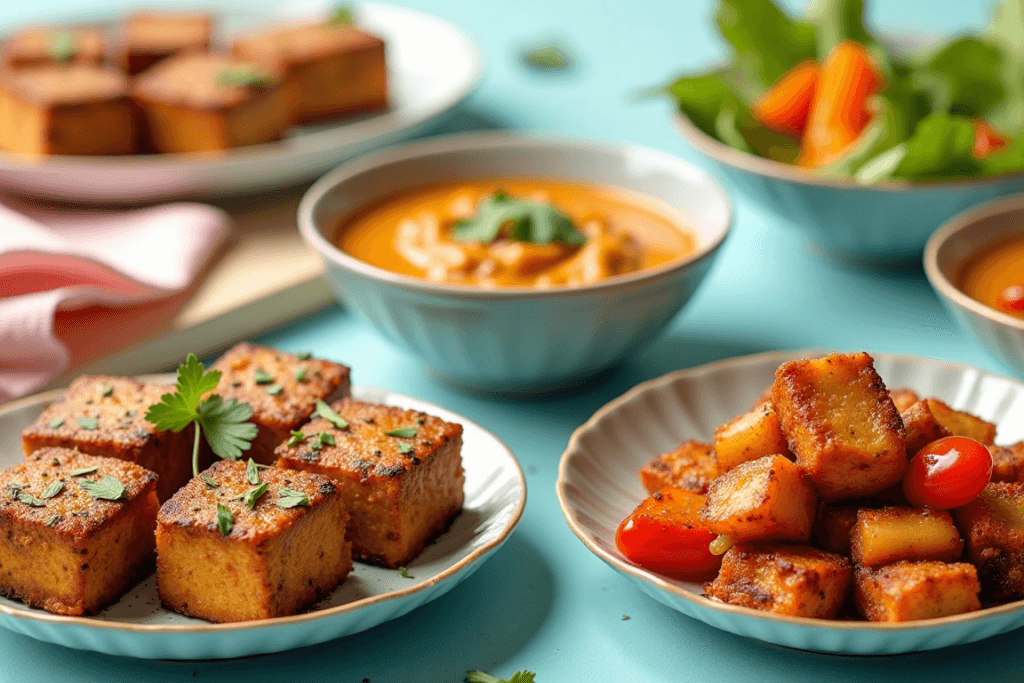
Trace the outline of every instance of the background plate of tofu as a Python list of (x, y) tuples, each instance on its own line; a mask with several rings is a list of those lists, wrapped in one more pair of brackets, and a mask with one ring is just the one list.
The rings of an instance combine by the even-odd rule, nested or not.
[[(471, 421), (431, 403), (375, 388), (352, 386), (353, 399), (417, 410), (463, 426), (462, 462), (465, 476), (463, 509), (449, 527), (404, 568), (398, 570), (357, 562), (348, 577), (325, 599), (294, 616), (220, 624), (187, 617), (161, 607), (154, 574), (142, 580), (109, 607), (93, 617), (73, 617), (57, 615), (0, 597), (0, 626), (43, 641), (120, 656), (169, 659), (231, 658), (282, 651), (319, 643), (363, 631), (400, 616), (444, 594), (473, 573), (508, 538), (522, 514), (526, 498), (525, 478), (514, 456), (497, 437)], [(0, 411), (0, 470), (22, 462), (21, 432), (51, 403), (62, 397), (63, 390), (11, 402)], [(172, 375), (145, 377), (144, 382), (172, 383)]]
[[(976, 641), (1024, 626), (1024, 572), (1024, 484), (990, 484), (975, 501), (948, 513), (924, 510), (910, 511), (904, 500), (898, 514), (879, 513), (900, 505), (901, 492), (876, 492), (874, 503), (851, 501), (842, 493), (816, 510), (819, 521), (845, 504), (854, 510), (846, 531), (846, 557), (816, 528), (788, 546), (774, 542), (766, 552), (732, 552), (751, 545), (738, 544), (726, 552), (722, 570), (713, 583), (668, 578), (629, 561), (615, 543), (618, 526), (651, 491), (651, 480), (641, 481), (641, 468), (683, 450), (680, 444), (690, 439), (726, 449), (731, 444), (717, 442), (737, 433), (719, 426), (756, 423), (734, 417), (766, 409), (778, 413), (783, 425), (788, 421), (777, 391), (769, 404), (765, 387), (772, 387), (781, 363), (824, 356), (823, 350), (773, 352), (734, 359), (672, 373), (640, 385), (601, 409), (573, 435), (561, 461), (556, 493), (569, 526), (591, 551), (656, 600), (718, 629), (788, 647), (831, 653), (873, 655), (921, 651)], [(1024, 450), (1024, 383), (965, 365), (912, 357), (874, 354), (874, 368), (890, 392), (873, 381), (864, 386), (895, 407), (906, 426), (907, 444), (920, 427), (921, 410), (931, 404), (934, 417), (957, 433), (949, 418), (968, 413), (978, 417), (969, 428), (983, 427), (979, 440), (993, 441), (1013, 448), (990, 447), (996, 465), (992, 481), (1018, 481)], [(847, 577), (832, 618), (797, 617), (824, 592), (828, 573), (815, 566), (800, 567), (799, 556), (830, 557)], [(934, 540), (945, 545), (943, 563), (914, 555)], [(782, 491), (773, 497), (789, 505), (800, 496)], [(770, 505), (771, 495), (754, 496), (751, 504)], [(994, 590), (1015, 602), (988, 602)], [(886, 621), (861, 621), (854, 604), (863, 612)], [(789, 435), (799, 465), (806, 455)], [(765, 457), (737, 466), (754, 470)], [(948, 554), (949, 542), (942, 534), (952, 535), (955, 557)], [(706, 479), (719, 482), (736, 468)], [(709, 505), (716, 485), (704, 486)], [(798, 593), (815, 582), (814, 596)], [(808, 479), (819, 475), (814, 468), (803, 467)], [(891, 568), (906, 573), (889, 582)], [(699, 476), (679, 479), (701, 486)], [(851, 387), (856, 382), (843, 380), (832, 386)], [(843, 478), (843, 485), (851, 485), (856, 474)], [(901, 554), (907, 561), (885, 564)], [(830, 358), (864, 358), (862, 353)]]
[[(10, 68), (0, 87), (0, 151), (0, 190), (49, 199), (87, 203), (130, 204), (173, 198), (238, 194), (297, 184), (315, 177), (348, 158), (421, 132), (459, 104), (474, 89), (482, 70), (478, 49), (462, 31), (441, 19), (412, 10), (373, 3), (354, 5), (349, 39), (329, 34), (332, 6), (322, 2), (302, 2), (267, 11), (240, 5), (204, 14), (211, 56), (185, 55), (170, 58), (127, 80), (120, 69), (146, 64), (125, 51), (121, 23), (126, 17), (101, 16), (62, 20), (56, 27), (51, 16), (9, 31), (7, 55), (23, 36), (29, 44), (43, 42), (51, 52), (76, 36), (84, 54), (86, 37), (110, 45), (97, 66), (75, 56), (67, 66), (39, 68), (32, 75)], [(157, 25), (140, 27), (139, 35), (168, 30), (159, 22), (197, 23), (195, 17), (133, 15), (132, 21)], [(256, 73), (245, 61), (270, 65)], [(80, 111), (92, 117), (83, 125)], [(39, 25), (47, 36), (33, 35)]]

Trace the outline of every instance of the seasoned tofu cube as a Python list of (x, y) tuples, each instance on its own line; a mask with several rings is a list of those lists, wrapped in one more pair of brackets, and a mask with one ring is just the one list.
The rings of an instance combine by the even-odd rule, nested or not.
[(640, 470), (641, 482), (649, 493), (655, 493), (666, 487), (682, 488), (697, 493), (705, 493), (712, 480), (720, 473), (711, 445), (692, 440), (688, 440), (675, 449), (648, 462)]
[(252, 61), (284, 73), (298, 93), (297, 120), (302, 123), (366, 111), (381, 109), (387, 106), (387, 72), (385, 64), (385, 45), (381, 39), (350, 26), (323, 22), (311, 24), (273, 27), (237, 37), (233, 45), (233, 54), (238, 58)]
[(293, 123), (295, 100), (293, 87), (284, 81), (282, 73), (250, 61), (212, 54), (190, 53), (166, 59), (138, 77), (133, 88), (133, 96), (145, 115), (148, 137), (155, 151), (163, 153), (190, 153), (215, 151), (278, 140)]
[(906, 452), (909, 458), (914, 456), (919, 450), (933, 441), (952, 435), (950, 431), (936, 420), (926, 401), (918, 401), (901, 412), (901, 418), (904, 422), (906, 434)]
[(91, 26), (77, 26), (75, 27), (33, 27), (16, 32), (5, 40), (0, 51), (0, 66), (6, 69), (31, 67), (80, 65), (99, 66), (103, 63), (106, 52), (104, 34), (102, 28)]
[(787, 362), (778, 368), (773, 389), (773, 404), (782, 424), (783, 431), (798, 463), (823, 499), (830, 501), (870, 496), (900, 481), (907, 466), (903, 423), (881, 379), (873, 368), (873, 359), (866, 353), (832, 354), (824, 358)]
[(805, 541), (810, 538), (817, 502), (815, 493), (797, 465), (779, 454), (744, 463), (715, 479), (707, 492), (705, 504), (701, 511), (701, 519), (710, 530), (740, 540), (778, 540)]
[(274, 448), (288, 440), (291, 433), (309, 420), (316, 407), (316, 400), (330, 402), (348, 396), (350, 391), (350, 369), (344, 365), (303, 355), (290, 354), (244, 342), (227, 351), (211, 368), (223, 372), (216, 392), (224, 398), (250, 403), (254, 411), (251, 421), (257, 425), (259, 432), (246, 456), (261, 464), (272, 464), (275, 460)]
[(416, 557), (433, 537), (445, 530), (462, 508), (464, 476), (461, 461), (462, 426), (416, 411), (346, 399), (331, 405), (341, 422), (319, 417), (302, 426), (300, 431), (277, 449), (277, 466), (320, 473), (334, 479), (351, 517), (349, 534), (356, 559), (388, 567), (400, 567)]
[(952, 409), (943, 402), (933, 398), (928, 398), (925, 402), (937, 422), (947, 429), (953, 435), (964, 436), (974, 439), (985, 445), (992, 445), (995, 439), (996, 429), (995, 425), (969, 413)]
[(145, 419), (148, 408), (161, 400), (163, 394), (176, 392), (175, 386), (143, 384), (129, 378), (101, 376), (81, 376), (73, 382), (62, 399), (48, 406), (32, 424), (22, 432), (22, 445), (26, 455), (47, 447), (73, 448), (83, 453), (116, 458), (137, 464), (159, 476), (156, 488), (159, 501), (166, 500), (189, 481), (192, 475), (191, 466), (194, 432), (191, 426), (179, 432), (161, 431)]
[(152, 566), (157, 510), (156, 475), (137, 465), (123, 460), (93, 456), (64, 448), (44, 448), (29, 455), (24, 462), (0, 473), (0, 556), (0, 594), (59, 615), (93, 615), (108, 605)]
[(137, 12), (126, 17), (121, 25), (120, 66), (130, 75), (139, 74), (167, 58), (187, 52), (209, 52), (213, 27), (213, 18), (210, 14), (159, 12)]
[(335, 484), (321, 475), (270, 468), (258, 470), (259, 484), (250, 482), (243, 462), (219, 461), (193, 480), (160, 508), (156, 533), (158, 590), (162, 604), (173, 611), (215, 622), (233, 622), (291, 615), (331, 593), (352, 569), (350, 544), (346, 539), (347, 514)]
[(896, 507), (887, 507), (878, 509), (862, 509), (858, 511), (856, 521), (851, 531), (851, 556), (856, 564), (868, 567), (877, 567), (903, 561), (932, 561), (953, 562), (960, 559), (964, 545), (949, 513), (939, 510)]
[(0, 148), (7, 151), (30, 155), (125, 155), (135, 151), (138, 139), (137, 114), (128, 95), (128, 83), (122, 73), (92, 65), (79, 65), (68, 67), (37, 67), (13, 70), (0, 74)]
[(978, 596), (980, 587), (975, 567), (967, 563), (947, 563), (932, 561), (917, 562), (901, 562), (876, 569), (858, 567), (855, 572), (854, 587), (854, 599), (859, 612), (868, 620), (898, 622), (944, 617), (979, 610), (981, 605)]
[(813, 527), (813, 538), (816, 543), (826, 550), (846, 557), (850, 557), (850, 547), (851, 531), (857, 519), (858, 505), (835, 505), (820, 503)]
[(993, 461), (992, 482), (1016, 482), (1024, 479), (1024, 441), (1006, 447), (993, 445), (988, 447)]
[(767, 455), (787, 454), (789, 449), (781, 429), (779, 418), (770, 404), (764, 404), (749, 412), (739, 416), (730, 422), (717, 428), (714, 434), (714, 449), (719, 467), (723, 472), (731, 469), (744, 462), (757, 459)]
[(990, 483), (974, 501), (954, 510), (955, 517), (967, 540), (967, 557), (977, 568), (983, 594), (990, 600), (1003, 601), (1024, 598), (1024, 483)]
[(889, 389), (890, 397), (899, 412), (902, 413), (912, 405), (920, 400), (917, 394), (912, 390), (905, 388)]
[(852, 574), (851, 562), (846, 558), (811, 547), (798, 545), (778, 545), (736, 544), (725, 553), (720, 572), (715, 580), (704, 585), (704, 591), (709, 596), (727, 603), (784, 615), (827, 619), (836, 617), (843, 606), (850, 589)]

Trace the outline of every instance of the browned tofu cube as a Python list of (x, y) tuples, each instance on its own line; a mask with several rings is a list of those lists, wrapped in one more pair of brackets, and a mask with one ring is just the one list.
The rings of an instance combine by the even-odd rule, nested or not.
[(727, 471), (742, 463), (769, 455), (787, 454), (789, 450), (777, 415), (770, 404), (763, 404), (717, 428), (714, 434), (714, 449), (718, 465), (721, 471)]
[(744, 463), (715, 479), (707, 492), (705, 504), (701, 511), (701, 518), (709, 530), (741, 540), (778, 540), (805, 541), (810, 538), (817, 502), (815, 493), (798, 466), (782, 456), (775, 455)]
[(960, 559), (964, 545), (949, 513), (939, 510), (897, 507), (887, 507), (878, 509), (862, 509), (858, 511), (856, 522), (851, 531), (851, 556), (856, 564), (868, 567), (877, 567), (903, 561), (932, 561), (953, 562)]
[(796, 455), (797, 462), (808, 476), (823, 499), (830, 501), (870, 496), (900, 481), (907, 465), (903, 423), (881, 379), (873, 368), (873, 359), (866, 353), (832, 354), (824, 358), (787, 362), (779, 367), (773, 387), (773, 403), (790, 447)]
[(852, 574), (851, 562), (846, 558), (808, 546), (792, 545), (778, 545), (736, 544), (725, 553), (721, 569), (716, 579), (704, 585), (704, 591), (709, 596), (727, 603), (784, 615), (827, 619), (836, 617), (843, 606), (850, 589)]
[(357, 559), (389, 567), (402, 566), (418, 555), (430, 540), (445, 529), (462, 508), (464, 477), (461, 462), (461, 426), (415, 411), (345, 399), (331, 406), (347, 425), (343, 428), (320, 416), (301, 428), (302, 436), (297, 435), (277, 449), (279, 467), (306, 470), (326, 475), (336, 482), (351, 517), (349, 535)]
[(13, 152), (30, 155), (121, 155), (135, 152), (138, 140), (137, 113), (128, 95), (128, 83), (120, 72), (89, 65), (67, 67), (36, 67), (9, 71), (0, 75), (0, 148)]
[(160, 12), (140, 12), (128, 16), (122, 24), (119, 60), (122, 68), (131, 76), (140, 73), (169, 57), (188, 52), (209, 52), (213, 27), (213, 17), (208, 14)]
[(98, 457), (63, 448), (46, 448), (29, 455), (25, 462), (0, 473), (0, 556), (0, 594), (57, 614), (70, 615), (94, 614), (118, 598), (134, 580), (148, 572), (152, 565), (158, 504), (155, 487), (156, 475), (138, 465), (118, 459)]
[(953, 435), (964, 436), (974, 439), (985, 445), (990, 445), (994, 442), (996, 431), (995, 425), (969, 413), (952, 409), (943, 402), (933, 398), (928, 398), (925, 402), (937, 422), (947, 429)]
[(920, 400), (917, 394), (911, 390), (904, 387), (899, 389), (891, 389), (889, 392), (894, 404), (899, 412), (902, 413), (912, 405)]
[(711, 445), (692, 440), (688, 440), (672, 451), (650, 461), (641, 468), (640, 473), (641, 482), (649, 493), (655, 493), (666, 487), (680, 488), (697, 493), (705, 493), (712, 480), (719, 474), (718, 467)]
[(858, 567), (855, 572), (854, 589), (855, 603), (860, 613), (869, 620), (899, 622), (942, 617), (980, 610), (978, 594), (980, 588), (975, 567), (966, 563), (948, 563), (927, 561), (922, 562), (901, 562), (877, 569)]
[(246, 456), (261, 464), (272, 464), (275, 460), (274, 449), (288, 439), (290, 434), (310, 419), (318, 400), (330, 402), (350, 395), (350, 369), (344, 365), (310, 357), (306, 354), (296, 355), (244, 342), (235, 346), (225, 353), (211, 368), (223, 372), (216, 392), (224, 398), (250, 403), (254, 411), (251, 421), (257, 425), (259, 432)]
[(850, 543), (851, 531), (857, 519), (857, 513), (860, 508), (856, 505), (835, 505), (820, 503), (813, 528), (813, 538), (816, 543), (826, 550), (846, 557), (850, 556)]
[(104, 61), (106, 50), (104, 35), (101, 28), (89, 26), (77, 27), (35, 27), (22, 30), (7, 38), (0, 49), (0, 66), (7, 68), (16, 68), (50, 66), (85, 65), (100, 66)]
[(910, 458), (922, 448), (937, 439), (953, 435), (950, 431), (936, 420), (926, 401), (918, 401), (901, 412), (901, 418), (904, 422), (906, 435), (906, 453)]
[(293, 121), (295, 100), (292, 86), (282, 80), (282, 73), (252, 62), (220, 55), (202, 54), (184, 54), (163, 61), (139, 76), (133, 89), (133, 97), (144, 113), (149, 140), (156, 152), (169, 153), (208, 152), (279, 140)]
[(326, 23), (274, 27), (238, 37), (233, 44), (233, 55), (286, 73), (289, 81), (294, 84), (298, 93), (297, 121), (308, 122), (387, 107), (387, 74), (385, 66), (385, 46), (382, 39), (346, 25)]
[(993, 462), (991, 481), (998, 482), (1016, 482), (1024, 479), (1024, 441), (1006, 447), (993, 445), (989, 447)]
[(129, 378), (99, 376), (81, 376), (73, 382), (62, 399), (48, 406), (34, 422), (22, 432), (22, 445), (26, 455), (46, 447), (63, 447), (76, 449), (84, 453), (115, 458), (135, 463), (155, 473), (159, 478), (156, 489), (158, 497), (162, 502), (188, 482), (192, 475), (191, 466), (194, 432), (191, 426), (180, 432), (159, 431), (145, 418), (148, 408), (161, 400), (163, 394), (176, 392), (175, 386), (146, 385)]
[(994, 601), (1005, 601), (1024, 598), (1024, 483), (990, 483), (975, 500), (960, 508), (953, 510), (957, 520), (967, 539), (967, 559), (977, 567), (983, 595)]
[(352, 569), (350, 543), (345, 539), (347, 514), (336, 486), (327, 478), (314, 474), (270, 468), (259, 470), (257, 485), (248, 480), (245, 463), (221, 460), (193, 480), (160, 508), (156, 533), (158, 590), (162, 603), (171, 610), (215, 622), (234, 622), (290, 615), (331, 593)]

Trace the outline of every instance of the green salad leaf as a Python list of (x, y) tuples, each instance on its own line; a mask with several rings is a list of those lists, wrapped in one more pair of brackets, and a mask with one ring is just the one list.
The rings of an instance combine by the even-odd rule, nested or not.
[(836, 45), (846, 40), (853, 40), (871, 49), (879, 45), (877, 41), (868, 31), (864, 22), (864, 0), (813, 0), (807, 10), (806, 15), (814, 28), (816, 39), (816, 53), (819, 60), (824, 60)]
[(730, 45), (734, 62), (741, 73), (763, 91), (769, 88), (794, 65), (805, 59), (814, 59), (816, 55), (815, 28), (809, 23), (795, 21), (771, 0), (720, 0), (715, 16), (715, 22), (721, 34)]
[(849, 177), (854, 175), (874, 158), (898, 145), (908, 138), (909, 130), (904, 109), (887, 97), (879, 96), (874, 99), (874, 108), (876, 112), (872, 121), (848, 151), (841, 157), (819, 171), (820, 175), (830, 177)]
[(975, 37), (964, 37), (940, 47), (929, 60), (920, 67), (915, 74), (915, 79), (921, 83), (921, 88), (930, 96), (932, 111), (936, 113), (950, 113), (965, 116), (985, 116), (1005, 98), (1006, 90), (999, 76), (1004, 58), (1001, 50), (993, 44)]

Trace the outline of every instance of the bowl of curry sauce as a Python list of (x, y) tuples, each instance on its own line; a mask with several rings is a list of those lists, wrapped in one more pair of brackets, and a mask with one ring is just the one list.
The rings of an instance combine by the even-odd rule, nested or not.
[(542, 391), (566, 386), (602, 371), (654, 339), (694, 294), (731, 227), (732, 209), (727, 195), (705, 172), (669, 154), (641, 147), (497, 134), (473, 134), (442, 137), (392, 148), (339, 167), (310, 188), (299, 207), (299, 231), (324, 260), (327, 277), (339, 298), (395, 343), (422, 357), (432, 375), (459, 386), (501, 392)]
[(988, 203), (954, 217), (935, 232), (926, 246), (924, 261), (926, 275), (944, 303), (956, 319), (993, 354), (1020, 376), (1024, 377), (1024, 195), (1018, 195)]

